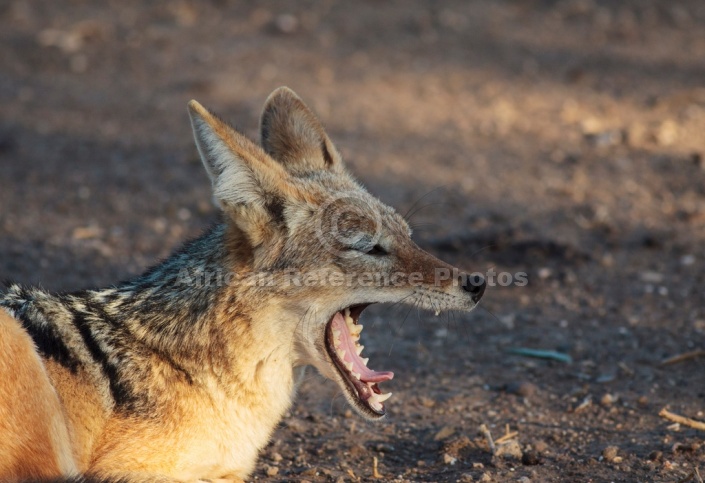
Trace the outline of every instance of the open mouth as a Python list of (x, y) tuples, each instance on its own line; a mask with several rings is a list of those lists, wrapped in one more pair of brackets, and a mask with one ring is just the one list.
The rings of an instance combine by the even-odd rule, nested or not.
[(385, 415), (385, 409), (384, 402), (393, 394), (389, 393), (383, 394), (379, 388), (378, 383), (392, 379), (394, 374), (388, 371), (378, 372), (368, 368), (367, 364), (370, 359), (361, 357), (364, 346), (359, 344), (360, 336), (363, 326), (357, 322), (361, 314), (368, 304), (349, 307), (335, 313), (326, 327), (326, 348), (336, 368), (346, 383), (349, 395), (358, 402), (356, 406), (371, 418), (379, 418)]

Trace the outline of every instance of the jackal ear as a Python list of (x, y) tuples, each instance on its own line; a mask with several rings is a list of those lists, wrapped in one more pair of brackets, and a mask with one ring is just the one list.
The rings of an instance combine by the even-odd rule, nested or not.
[(266, 152), (273, 158), (283, 164), (288, 171), (297, 174), (326, 169), (335, 170), (342, 168), (342, 158), (327, 135), (321, 123), (313, 113), (293, 91), (286, 87), (278, 87), (269, 97), (265, 103), (261, 118), (261, 143)]
[(277, 223), (282, 221), (282, 199), (292, 195), (292, 185), (288, 182), (289, 174), (257, 145), (206, 109), (193, 99), (187, 104), (196, 144), (202, 161), (211, 180), (214, 196), (222, 208), (249, 237), (255, 246), (259, 245)]

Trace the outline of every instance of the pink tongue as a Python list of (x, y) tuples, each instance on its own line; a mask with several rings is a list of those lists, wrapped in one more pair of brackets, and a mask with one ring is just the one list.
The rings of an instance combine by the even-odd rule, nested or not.
[(346, 322), (341, 312), (335, 314), (332, 323), (332, 327), (340, 331), (339, 339), (341, 343), (339, 347), (345, 351), (344, 361), (348, 362), (352, 362), (353, 366), (352, 370), (361, 375), (360, 379), (364, 382), (381, 382), (393, 379), (394, 373), (389, 371), (379, 372), (372, 370), (365, 366), (362, 360), (357, 354), (355, 350), (355, 343), (352, 339)]

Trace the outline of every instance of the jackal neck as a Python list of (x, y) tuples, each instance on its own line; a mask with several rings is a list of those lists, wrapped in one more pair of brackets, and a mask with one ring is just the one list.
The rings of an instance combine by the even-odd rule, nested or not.
[[(50, 294), (40, 289), (11, 285), (7, 293), (0, 295), (0, 307), (4, 307), (20, 320), (33, 338), (43, 356), (54, 360), (75, 372), (84, 368), (99, 368), (117, 405), (141, 406), (153, 386), (146, 383), (159, 376), (165, 384), (176, 381), (194, 384), (209, 376), (225, 386), (242, 385), (254, 374), (257, 359), (239, 359), (235, 347), (264, 345), (261, 350), (266, 354), (276, 350), (275, 341), (262, 339), (252, 327), (256, 307), (252, 307), (244, 284), (239, 284), (237, 270), (244, 270), (247, 264), (232, 265), (232, 248), (224, 240), (229, 237), (227, 226), (219, 223), (199, 238), (189, 242), (167, 259), (134, 279), (111, 288), (60, 294)], [(266, 295), (260, 293), (254, 303), (266, 305)], [(239, 261), (247, 258), (245, 252)]]

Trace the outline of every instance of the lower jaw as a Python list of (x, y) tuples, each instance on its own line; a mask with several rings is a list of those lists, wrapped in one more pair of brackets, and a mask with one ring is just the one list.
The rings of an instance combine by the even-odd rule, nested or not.
[(325, 328), (326, 332), (324, 336), (326, 350), (331, 363), (342, 381), (343, 391), (346, 392), (352, 406), (365, 418), (375, 420), (383, 418), (386, 414), (384, 406), (379, 410), (375, 409), (367, 402), (373, 393), (382, 394), (376, 383), (369, 383), (356, 379), (351, 375), (334, 354), (335, 350), (331, 345), (331, 338), (329, 333), (331, 326), (330, 321)]
[[(386, 414), (386, 410), (383, 406), (381, 410), (373, 409), (358, 391), (358, 388), (353, 386), (351, 382), (345, 376), (341, 374), (342, 382), (347, 386), (343, 389), (347, 394), (349, 403), (360, 415), (369, 420), (376, 420), (384, 418)], [(370, 391), (369, 387), (366, 391)], [(365, 390), (363, 388), (363, 395)]]

